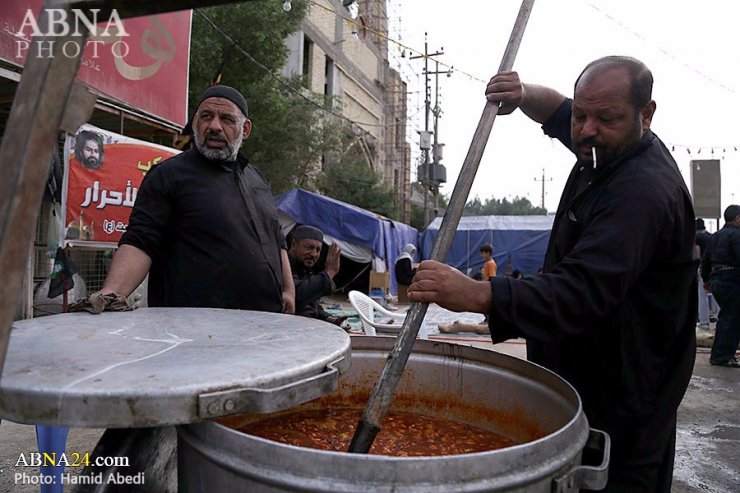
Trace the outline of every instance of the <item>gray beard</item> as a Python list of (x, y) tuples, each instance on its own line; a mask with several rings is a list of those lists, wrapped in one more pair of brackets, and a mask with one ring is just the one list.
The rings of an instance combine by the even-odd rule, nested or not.
[(194, 133), (194, 137), (196, 149), (205, 157), (210, 160), (223, 161), (232, 161), (236, 160), (240, 148), (243, 141), (243, 136), (239, 135), (233, 143), (226, 142), (226, 147), (219, 149), (210, 148), (204, 143), (204, 138), (196, 133)]

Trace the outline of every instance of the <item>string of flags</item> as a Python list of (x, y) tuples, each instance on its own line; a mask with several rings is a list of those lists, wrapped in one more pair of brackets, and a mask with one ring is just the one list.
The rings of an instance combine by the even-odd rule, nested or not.
[(720, 146), (700, 146), (692, 145), (672, 144), (668, 144), (668, 146), (671, 150), (673, 152), (684, 150), (690, 156), (719, 157), (723, 157), (728, 153), (737, 152), (740, 147), (740, 144), (736, 145)]

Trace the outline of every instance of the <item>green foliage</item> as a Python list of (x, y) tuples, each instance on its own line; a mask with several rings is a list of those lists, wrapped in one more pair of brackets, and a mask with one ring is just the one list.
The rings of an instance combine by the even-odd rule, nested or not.
[[(201, 94), (210, 84), (223, 65), (221, 83), (233, 86), (244, 94), (249, 106), (249, 116), (253, 123), (252, 135), (244, 142), (243, 151), (250, 159), (273, 183), (273, 192), (280, 193), (295, 186), (298, 163), (305, 157), (317, 155), (314, 148), (319, 138), (313, 128), (319, 109), (304, 98), (290, 91), (286, 86), (297, 88), (301, 86), (300, 80), (286, 80), (279, 74), (289, 55), (284, 39), (298, 29), (308, 9), (308, 0), (294, 0), (292, 12), (284, 13), (281, 2), (275, 1), (252, 1), (239, 4), (199, 9), (217, 28), (196, 12), (193, 18), (189, 95), (191, 114)], [(226, 36), (231, 37), (236, 46)]]
[(449, 200), (446, 195), (444, 195), (440, 193), (438, 197), (438, 207), (439, 211), (445, 211), (449, 204)]
[[(190, 98), (191, 106), (196, 103), (200, 94), (207, 88), (226, 58), (221, 83), (231, 85), (242, 91), (250, 104), (250, 116), (261, 117), (259, 113), (251, 112), (251, 104), (257, 98), (261, 98), (264, 87), (260, 84), (273, 78), (285, 64), (288, 54), (284, 41), (287, 36), (297, 30), (307, 11), (307, 0), (294, 0), (291, 12), (284, 12), (279, 1), (253, 1), (230, 5), (199, 9), (193, 16), (190, 68)], [(223, 33), (215, 28), (197, 12), (203, 12)], [(261, 68), (240, 50), (246, 53), (269, 70)], [(239, 49), (232, 49), (232, 44), (226, 36), (235, 42)]]
[(323, 194), (360, 207), (393, 219), (398, 219), (399, 214), (394, 191), (382, 183), (379, 175), (373, 171), (362, 150), (360, 138), (354, 134), (346, 127), (340, 125), (332, 128), (335, 146), (332, 151), (324, 155), (324, 172), (318, 180), (319, 191)]
[[(285, 13), (279, 0), (265, 0), (199, 10), (238, 45), (239, 49), (232, 48), (232, 43), (199, 14), (194, 15), (191, 49), (190, 92), (191, 114), (201, 94), (210, 84), (225, 59), (221, 82), (239, 89), (246, 97), (253, 126), (251, 136), (243, 143), (243, 151), (271, 182), (273, 193), (278, 194), (297, 187), (309, 189), (395, 219), (398, 215), (394, 192), (383, 185), (366, 160), (355, 136), (345, 122), (322, 110), (334, 103), (324, 96), (307, 91), (301, 77), (286, 79), (280, 74), (289, 54), (284, 42), (288, 35), (298, 30), (310, 3), (306, 0), (293, 0), (291, 13)], [(324, 162), (324, 173), (317, 176), (314, 170), (317, 163)]]
[[(254, 119), (252, 134), (243, 147), (244, 152), (250, 159), (270, 179), (274, 193), (281, 193), (296, 187), (315, 189), (314, 181), (311, 176), (311, 170), (321, 159), (323, 154), (336, 148), (339, 144), (339, 136), (340, 130), (330, 123), (326, 122), (326, 114), (309, 101), (323, 105), (323, 96), (313, 95), (301, 95), (285, 90), (280, 90), (268, 81), (263, 92), (266, 97), (255, 100), (255, 110), (262, 114), (269, 114), (270, 118)], [(294, 87), (300, 86), (300, 77), (288, 82)]]
[(543, 215), (547, 214), (547, 210), (540, 207), (534, 207), (528, 199), (523, 197), (515, 197), (511, 202), (507, 198), (499, 199), (492, 198), (487, 199), (483, 203), (478, 196), (467, 202), (463, 214), (467, 216), (482, 215)]
[(418, 206), (414, 204), (410, 204), (410, 225), (420, 231), (423, 231), (426, 227), (423, 207)]

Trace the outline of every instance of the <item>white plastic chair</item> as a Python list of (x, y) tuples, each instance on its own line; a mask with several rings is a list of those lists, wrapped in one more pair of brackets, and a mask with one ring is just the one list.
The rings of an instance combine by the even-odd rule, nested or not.
[[(406, 313), (400, 313), (392, 312), (388, 310), (374, 300), (363, 293), (358, 291), (350, 291), (348, 295), (350, 303), (358, 313), (360, 318), (362, 327), (365, 335), (375, 336), (377, 331), (383, 334), (389, 334), (397, 336), (400, 332), (403, 322), (406, 317)], [(427, 337), (425, 324), (422, 324), (419, 333), (419, 338), (426, 339)], [(375, 321), (376, 313), (383, 322)], [(387, 323), (390, 319), (393, 323)]]

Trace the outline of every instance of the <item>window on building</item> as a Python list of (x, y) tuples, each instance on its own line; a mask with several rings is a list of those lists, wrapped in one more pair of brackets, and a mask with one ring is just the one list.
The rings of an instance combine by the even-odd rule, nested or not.
[(402, 148), (404, 145), (404, 134), (401, 121), (397, 116), (395, 119), (394, 132), (395, 130), (395, 146), (398, 148)]
[(306, 36), (304, 36), (303, 55), (303, 61), (302, 74), (304, 77), (305, 83), (307, 87), (310, 87), (311, 67), (311, 62), (313, 51), (313, 42)]
[(333, 96), (337, 93), (335, 92), (336, 82), (336, 69), (334, 60), (327, 56), (325, 62), (325, 77), (324, 94), (328, 96)]

